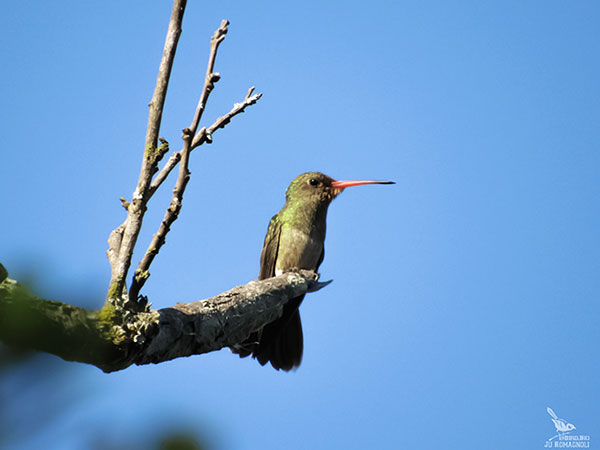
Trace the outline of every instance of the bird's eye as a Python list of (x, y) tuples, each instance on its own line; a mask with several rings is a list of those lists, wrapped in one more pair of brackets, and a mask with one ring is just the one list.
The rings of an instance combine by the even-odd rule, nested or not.
[(313, 178), (312, 177), (309, 181), (309, 184), (312, 186), (317, 186), (319, 185), (319, 181)]

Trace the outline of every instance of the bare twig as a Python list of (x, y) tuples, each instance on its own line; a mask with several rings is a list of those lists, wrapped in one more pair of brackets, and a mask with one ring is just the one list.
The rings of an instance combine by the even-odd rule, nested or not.
[(162, 146), (157, 149), (157, 143), (165, 100), (172, 67), (181, 30), (181, 26), (187, 0), (175, 0), (173, 6), (156, 84), (153, 96), (149, 106), (149, 114), (143, 161), (137, 185), (128, 209), (128, 216), (124, 223), (112, 232), (109, 241), (108, 257), (111, 264), (111, 280), (107, 300), (111, 301), (119, 297), (124, 293), (125, 283), (125, 278), (129, 269), (133, 252), (141, 227), (148, 199), (149, 189), (152, 177), (157, 170), (157, 164), (167, 150)]
[(192, 147), (192, 142), (195, 136), (209, 97), (214, 85), (220, 78), (219, 74), (214, 72), (214, 66), (218, 49), (228, 31), (229, 22), (224, 19), (211, 38), (209, 59), (203, 88), (191, 125), (183, 131), (184, 146), (181, 152), (181, 161), (179, 175), (173, 193), (172, 200), (166, 211), (158, 231), (154, 236), (134, 276), (129, 293), (129, 298), (135, 300), (146, 281), (150, 275), (149, 270), (151, 264), (165, 242), (166, 236), (172, 224), (177, 218), (182, 206), (183, 195), (190, 176), (188, 168), (189, 157)]
[[(192, 142), (192, 150), (204, 143), (212, 143), (212, 136), (214, 132), (220, 128), (224, 128), (236, 115), (243, 113), (246, 107), (256, 104), (258, 100), (262, 97), (262, 93), (253, 94), (254, 87), (251, 87), (246, 96), (242, 102), (234, 104), (233, 108), (226, 114), (218, 118), (208, 129), (203, 128), (197, 133)], [(181, 150), (172, 154), (158, 174), (154, 179), (151, 185), (149, 195), (151, 197), (166, 179), (170, 173), (177, 165), (181, 159)]]
[(169, 231), (172, 224), (177, 218), (181, 209), (184, 192), (190, 177), (190, 173), (188, 169), (189, 155), (191, 150), (192, 130), (186, 127), (183, 131), (184, 146), (182, 152), (179, 174), (173, 193), (173, 197), (157, 232), (154, 236), (133, 278), (129, 294), (129, 298), (135, 301), (141, 289), (150, 275), (149, 269), (152, 262), (165, 242), (166, 236)]
[(212, 143), (212, 135), (217, 129), (224, 128), (231, 120), (235, 116), (244, 112), (246, 107), (253, 105), (262, 97), (262, 93), (254, 94), (253, 96), (254, 87), (251, 87), (248, 91), (243, 101), (239, 103), (234, 104), (233, 108), (226, 114), (220, 117), (204, 132), (199, 132), (194, 138), (192, 145), (192, 149), (193, 149), (201, 145), (205, 142)]
[(170, 173), (177, 165), (181, 159), (181, 150), (172, 154), (169, 158), (166, 163), (154, 179), (151, 184), (150, 191), (150, 198), (160, 186), (166, 179)]
[(191, 124), (189, 128), (192, 132), (192, 138), (195, 136), (198, 125), (199, 124), (206, 106), (208, 98), (214, 87), (214, 85), (220, 78), (219, 74), (213, 72), (217, 53), (219, 46), (224, 39), (228, 31), (229, 22), (227, 20), (223, 20), (219, 28), (215, 32), (211, 38), (211, 46), (205, 78), (204, 86)]

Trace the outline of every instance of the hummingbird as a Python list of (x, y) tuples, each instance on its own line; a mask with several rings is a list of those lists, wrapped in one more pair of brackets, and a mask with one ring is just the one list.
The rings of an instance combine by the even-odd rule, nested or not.
[[(321, 172), (306, 172), (293, 179), (286, 192), (286, 204), (270, 221), (261, 253), (258, 279), (262, 280), (279, 275), (288, 270), (296, 268), (317, 271), (324, 258), (324, 245), (326, 230), (326, 216), (330, 203), (347, 187), (372, 184), (395, 184), (391, 181), (355, 180), (337, 181)], [(289, 300), (284, 306), (282, 316), (250, 335), (246, 341), (231, 349), (242, 357), (252, 355), (263, 366), (269, 362), (277, 370), (289, 371), (300, 365), (303, 353), (303, 336), (299, 308), (304, 295)]]

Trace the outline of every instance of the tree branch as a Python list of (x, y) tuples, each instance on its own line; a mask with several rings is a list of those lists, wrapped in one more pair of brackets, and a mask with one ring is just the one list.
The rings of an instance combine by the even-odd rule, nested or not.
[(101, 311), (91, 311), (59, 302), (40, 299), (27, 291), (15, 281), (7, 278), (0, 283), (0, 340), (12, 346), (51, 353), (67, 360), (92, 364), (107, 372), (122, 370), (134, 364), (139, 365), (162, 362), (180, 357), (206, 353), (241, 343), (252, 333), (281, 316), (285, 304), (289, 299), (321, 289), (329, 283), (318, 283), (318, 275), (310, 271), (301, 270), (287, 273), (269, 279), (251, 282), (208, 299), (185, 304), (179, 303), (173, 307), (136, 313), (128, 311), (121, 311), (107, 303)]
[[(178, 216), (182, 206), (183, 195), (190, 176), (188, 168), (189, 154), (193, 149), (205, 142), (212, 143), (212, 134), (216, 129), (224, 127), (235, 115), (243, 112), (246, 107), (256, 103), (262, 94), (252, 95), (254, 88), (250, 89), (243, 102), (236, 104), (229, 113), (221, 117), (209, 128), (198, 129), (208, 98), (220, 76), (214, 69), (218, 49), (228, 31), (229, 22), (224, 19), (211, 38), (209, 58), (202, 91), (190, 126), (183, 131), (184, 146), (181, 151), (174, 153), (153, 182), (151, 178), (158, 170), (158, 163), (168, 150), (168, 143), (161, 139), (163, 146), (156, 146), (168, 80), (181, 27), (185, 3), (176, 0), (174, 5), (154, 95), (151, 103), (145, 153), (138, 183), (131, 202), (121, 201), (129, 213), (125, 221), (110, 234), (108, 255), (112, 272), (107, 302), (120, 302), (121, 306), (138, 311), (141, 309), (135, 303), (141, 289), (150, 275), (149, 268), (164, 243), (171, 226)], [(125, 289), (125, 278), (129, 269), (133, 252), (140, 230), (147, 203), (170, 172), (180, 161), (182, 162), (171, 202), (161, 223), (135, 273), (128, 296)]]
[[(261, 94), (254, 94), (252, 87), (242, 102), (235, 104), (230, 112), (220, 117), (209, 127), (198, 130), (209, 96), (220, 76), (214, 69), (217, 51), (227, 32), (229, 22), (224, 20), (211, 38), (211, 48), (202, 91), (190, 126), (183, 130), (183, 149), (172, 156), (153, 182), (152, 178), (158, 171), (158, 164), (169, 150), (169, 144), (159, 136), (166, 95), (187, 0), (174, 0), (155, 88), (150, 104), (144, 152), (139, 177), (131, 201), (121, 198), (121, 204), (128, 211), (125, 221), (110, 234), (107, 254), (111, 268), (111, 279), (106, 301), (100, 311), (91, 311), (59, 302), (46, 300), (36, 297), (9, 277), (0, 263), (0, 339), (12, 346), (51, 353), (66, 359), (92, 364), (107, 372), (123, 369), (133, 364), (157, 363), (179, 357), (203, 353), (242, 343), (251, 334), (281, 316), (283, 307), (288, 300), (322, 288), (327, 283), (318, 283), (318, 274), (308, 271), (291, 272), (266, 280), (254, 281), (209, 299), (158, 310), (150, 310), (146, 300), (138, 301), (137, 296), (149, 274), (149, 267), (164, 242), (170, 227), (180, 212), (184, 192), (190, 176), (188, 165), (190, 152), (199, 145), (212, 142), (212, 134), (261, 98)], [(146, 209), (148, 201), (178, 162), (180, 167), (171, 203), (133, 279), (131, 290), (128, 296), (125, 282)]]
[(253, 105), (262, 97), (262, 93), (260, 93), (253, 95), (254, 87), (251, 87), (248, 91), (243, 101), (239, 103), (234, 104), (233, 108), (226, 114), (220, 117), (203, 133), (201, 132), (196, 135), (192, 143), (192, 149), (193, 149), (201, 145), (205, 142), (212, 143), (212, 135), (217, 129), (225, 127), (231, 120), (235, 116), (244, 112), (246, 107)]
[[(226, 114), (218, 118), (208, 129), (203, 128), (197, 133), (192, 142), (192, 150), (204, 143), (212, 143), (212, 136), (214, 132), (220, 128), (224, 128), (231, 120), (235, 116), (244, 112), (247, 107), (256, 104), (258, 100), (262, 97), (262, 93), (253, 94), (254, 87), (251, 87), (246, 96), (241, 102), (235, 103), (232, 109)], [(166, 179), (170, 173), (177, 165), (181, 159), (181, 150), (172, 154), (151, 184), (149, 196), (151, 197)]]
[(171, 226), (177, 218), (182, 207), (183, 195), (190, 177), (188, 166), (190, 153), (192, 148), (192, 141), (195, 136), (207, 102), (216, 82), (220, 79), (220, 75), (214, 72), (214, 66), (219, 46), (227, 34), (229, 22), (223, 19), (220, 26), (211, 37), (209, 59), (206, 71), (203, 89), (201, 93), (195, 113), (190, 126), (183, 130), (184, 145), (181, 154), (181, 161), (179, 175), (173, 193), (172, 200), (161, 223), (158, 231), (154, 236), (133, 278), (129, 298), (135, 300), (150, 274), (149, 269), (152, 262), (164, 244)]
[(192, 132), (192, 138), (195, 134), (203, 113), (205, 109), (208, 98), (214, 87), (214, 85), (220, 78), (219, 74), (213, 72), (217, 53), (219, 46), (224, 39), (228, 31), (229, 22), (227, 20), (223, 20), (220, 26), (213, 35), (210, 42), (211, 46), (205, 78), (204, 86), (191, 124), (189, 128)]
[(164, 244), (171, 225), (177, 218), (182, 207), (183, 195), (190, 177), (190, 173), (188, 167), (191, 144), (193, 133), (191, 129), (184, 129), (183, 132), (184, 145), (182, 153), (179, 175), (173, 192), (173, 196), (170, 204), (166, 211), (158, 231), (154, 236), (133, 278), (131, 288), (129, 294), (129, 299), (136, 300), (141, 289), (150, 275), (149, 269), (152, 262)]
[(124, 223), (113, 231), (109, 239), (108, 257), (111, 264), (111, 280), (107, 298), (110, 302), (124, 295), (125, 278), (129, 269), (133, 252), (141, 227), (148, 199), (149, 187), (153, 176), (157, 169), (158, 163), (164, 154), (161, 148), (157, 149), (157, 143), (166, 95), (178, 41), (182, 30), (181, 26), (186, 5), (186, 0), (175, 0), (173, 6), (156, 84), (153, 96), (149, 106), (149, 114), (145, 145), (145, 150), (138, 182), (128, 209), (128, 216)]

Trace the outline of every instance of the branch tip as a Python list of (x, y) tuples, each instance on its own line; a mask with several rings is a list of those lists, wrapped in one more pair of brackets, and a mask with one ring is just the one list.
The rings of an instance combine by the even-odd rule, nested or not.
[(333, 282), (333, 280), (330, 280), (322, 282), (318, 281), (315, 281), (309, 288), (307, 292), (315, 292), (327, 286)]

